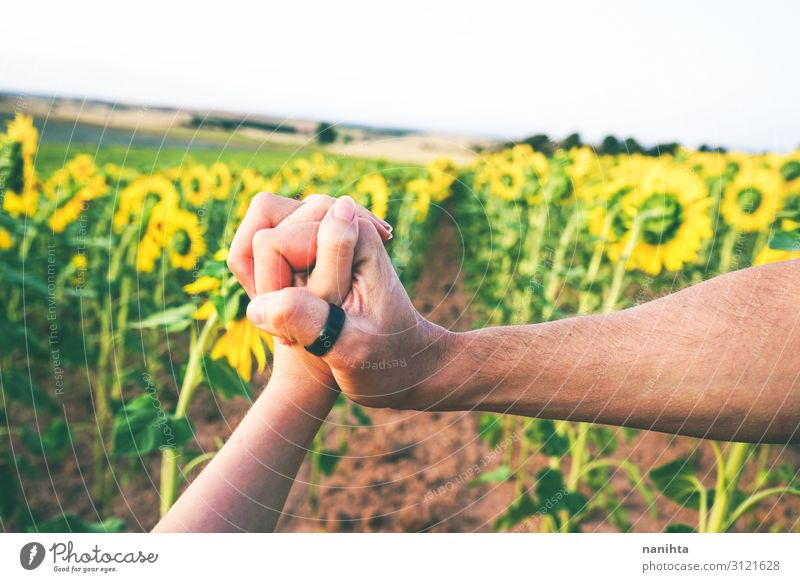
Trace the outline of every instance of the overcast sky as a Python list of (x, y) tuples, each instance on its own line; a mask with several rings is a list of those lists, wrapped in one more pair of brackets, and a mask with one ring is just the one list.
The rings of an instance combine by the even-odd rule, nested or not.
[(5, 3), (1, 12), (0, 89), (192, 108), (196, 107), (486, 135), (509, 138), (544, 132), (559, 138), (575, 130), (593, 141), (607, 134), (632, 135), (644, 143), (678, 140), (690, 145), (709, 143), (749, 149), (793, 149), (800, 144), (800, 78), (798, 74), (800, 3), (707, 1), (629, 2), (463, 2), (405, 1), (394, 4), (346, 1), (262, 3), (228, 0), (211, 4), (137, 1), (122, 11), (119, 3), (43, 2), (28, 0)]

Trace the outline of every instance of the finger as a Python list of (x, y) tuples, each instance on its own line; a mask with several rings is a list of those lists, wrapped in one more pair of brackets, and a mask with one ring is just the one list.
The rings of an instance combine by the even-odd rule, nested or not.
[(253, 236), (261, 229), (275, 227), (295, 210), (302, 205), (299, 201), (263, 192), (255, 196), (250, 205), (242, 222), (234, 235), (229, 252), (227, 263), (230, 270), (243, 286), (250, 297), (255, 296), (255, 286), (253, 268)]
[(358, 239), (359, 225), (355, 203), (348, 195), (336, 200), (321, 222), (317, 235), (317, 249), (315, 265), (308, 282), (308, 290), (326, 301), (340, 305), (349, 292), (351, 285), (354, 250)]
[(286, 339), (304, 346), (309, 346), (318, 338), (325, 325), (330, 307), (327, 302), (313, 294), (308, 289), (289, 287), (281, 290), (256, 296), (247, 307), (247, 316), (251, 323), (260, 329), (275, 336)]
[[(284, 220), (282, 224), (301, 222), (316, 222), (321, 221), (337, 199), (323, 194), (312, 194), (305, 197), (302, 205)], [(358, 217), (372, 221), (384, 241), (391, 239), (392, 237), (391, 231), (392, 227), (389, 223), (379, 218), (361, 206), (356, 205)]]
[(358, 240), (354, 252), (354, 269), (367, 270), (379, 268), (383, 269), (388, 268), (393, 270), (390, 258), (379, 234), (376, 229), (371, 227), (371, 223), (363, 220), (359, 220)]
[(293, 272), (308, 270), (316, 260), (317, 235), (320, 222), (283, 225), (276, 228), (258, 230), (253, 237), (252, 244), (254, 263), (254, 287), (257, 294), (269, 293), (291, 286)]

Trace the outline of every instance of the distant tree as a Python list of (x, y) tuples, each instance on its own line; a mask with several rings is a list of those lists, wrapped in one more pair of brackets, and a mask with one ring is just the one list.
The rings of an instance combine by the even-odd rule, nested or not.
[(702, 144), (698, 149), (698, 151), (708, 153), (726, 153), (727, 149), (721, 146), (711, 146), (706, 144)]
[(583, 144), (580, 135), (577, 133), (572, 133), (565, 138), (561, 143), (561, 148), (567, 150), (582, 147)]
[(317, 140), (319, 144), (324, 145), (332, 143), (336, 141), (338, 133), (333, 124), (326, 122), (320, 122), (317, 127), (316, 134)]
[(616, 137), (612, 135), (607, 135), (603, 140), (599, 148), (599, 152), (602, 154), (611, 155), (618, 155), (622, 150), (622, 145)]
[(549, 156), (553, 154), (554, 150), (554, 145), (546, 134), (537, 134), (525, 139), (521, 142), (530, 146), (533, 150)]
[(659, 144), (645, 151), (646, 155), (654, 157), (658, 157), (662, 155), (674, 155), (679, 147), (680, 144), (673, 142), (671, 143), (667, 143)]
[(629, 154), (638, 154), (643, 152), (644, 149), (634, 138), (630, 137), (624, 140), (624, 151)]

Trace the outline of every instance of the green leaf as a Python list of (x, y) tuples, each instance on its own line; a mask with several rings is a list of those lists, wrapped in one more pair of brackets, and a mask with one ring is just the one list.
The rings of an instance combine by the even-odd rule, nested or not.
[(631, 444), (634, 438), (639, 434), (639, 430), (634, 428), (624, 427), (620, 428), (625, 444)]
[(773, 236), (769, 243), (769, 247), (774, 250), (795, 252), (796, 251), (800, 251), (800, 231), (780, 231)]
[(126, 524), (121, 518), (111, 517), (101, 522), (87, 522), (74, 515), (63, 515), (58, 517), (40, 522), (34, 526), (27, 527), (26, 531), (33, 533), (119, 533), (126, 531)]
[[(689, 458), (682, 457), (651, 470), (648, 474), (653, 483), (663, 495), (679, 504), (698, 510), (700, 505), (700, 496), (695, 468)], [(713, 490), (708, 490), (708, 503), (710, 507), (713, 502)]]
[(43, 390), (39, 384), (34, 381), (26, 374), (16, 369), (12, 369), (0, 375), (0, 391), (6, 399), (17, 401), (32, 407), (37, 408), (44, 407), (51, 410), (57, 409), (57, 406), (48, 393)]
[(214, 360), (209, 357), (203, 357), (203, 372), (207, 383), (211, 390), (227, 400), (242, 396), (250, 402), (253, 402), (253, 395), (252, 388), (249, 383), (243, 381), (235, 370), (223, 359)]
[(340, 451), (333, 449), (324, 449), (318, 453), (314, 453), (314, 462), (322, 474), (329, 476), (334, 473), (344, 451)]
[(48, 287), (46, 283), (39, 278), (28, 273), (22, 274), (24, 273), (14, 270), (8, 269), (5, 273), (6, 282), (12, 284), (12, 285), (17, 284), (24, 288), (29, 292), (33, 292), (45, 296), (48, 294)]
[(576, 515), (584, 510), (589, 500), (581, 493), (567, 490), (561, 473), (555, 469), (545, 468), (538, 473), (536, 487), (537, 511), (554, 514), (562, 510), (566, 509), (570, 515)]
[(537, 507), (532, 497), (527, 492), (519, 496), (493, 524), (493, 531), (507, 530), (512, 528), (537, 512)]
[(351, 408), (351, 412), (360, 426), (368, 427), (373, 426), (371, 419), (364, 409), (360, 406), (354, 403)]
[(554, 421), (546, 419), (534, 420), (527, 429), (525, 434), (528, 439), (540, 447), (540, 452), (546, 455), (560, 457), (566, 454), (569, 450), (569, 439), (564, 435), (559, 435), (556, 430)]
[(598, 446), (599, 454), (602, 456), (611, 455), (617, 450), (617, 440), (615, 434), (616, 431), (608, 427), (602, 426), (592, 426), (589, 430), (589, 439)]
[(69, 428), (65, 420), (61, 418), (56, 418), (51, 421), (43, 432), (39, 432), (27, 425), (23, 426), (22, 431), (22, 439), (34, 454), (43, 456), (52, 460), (59, 460), (71, 441), (71, 437)]
[(691, 526), (686, 524), (670, 524), (665, 528), (664, 533), (695, 533), (696, 529)]
[(135, 321), (130, 323), (130, 327), (134, 329), (143, 329), (164, 328), (169, 332), (180, 332), (184, 330), (194, 321), (192, 317), (197, 307), (192, 303), (187, 303), (180, 306), (162, 310), (140, 321)]
[(504, 431), (501, 421), (502, 417), (492, 414), (481, 414), (479, 417), (479, 436), (492, 447), (496, 447), (502, 440)]
[(126, 404), (115, 415), (113, 431), (113, 453), (115, 457), (138, 457), (155, 450), (180, 446), (189, 440), (193, 434), (191, 424), (187, 418), (178, 418), (163, 412), (157, 399), (148, 395), (143, 395)]
[(213, 295), (209, 298), (218, 313), (221, 323), (224, 325), (236, 318), (244, 292), (240, 287), (239, 289), (229, 296), (217, 295)]
[(784, 179), (788, 182), (800, 177), (800, 161), (796, 160), (790, 160), (785, 163), (781, 168), (781, 172), (783, 175)]
[(480, 475), (469, 484), (470, 487), (482, 484), (495, 483), (500, 483), (505, 481), (511, 477), (513, 473), (513, 469), (509, 466), (503, 465), (490, 471), (485, 472)]

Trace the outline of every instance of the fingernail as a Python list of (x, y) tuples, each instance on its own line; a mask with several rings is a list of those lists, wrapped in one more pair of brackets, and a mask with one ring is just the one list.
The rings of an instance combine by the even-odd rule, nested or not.
[(249, 303), (246, 312), (248, 320), (255, 325), (259, 325), (264, 322), (263, 309), (265, 302), (263, 296), (257, 296)]
[(356, 209), (353, 199), (348, 196), (343, 196), (338, 198), (333, 206), (332, 211), (334, 218), (348, 222), (352, 221), (355, 215)]
[(285, 338), (278, 338), (281, 345), (288, 346), (292, 346), (293, 344), (293, 342), (292, 341)]

